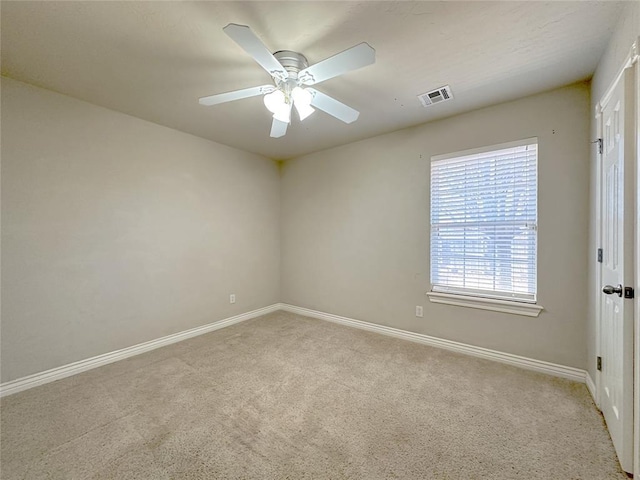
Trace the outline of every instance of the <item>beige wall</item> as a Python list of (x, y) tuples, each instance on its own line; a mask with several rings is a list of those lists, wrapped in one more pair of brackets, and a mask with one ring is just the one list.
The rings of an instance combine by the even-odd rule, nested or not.
[[(587, 368), (587, 337), (593, 350), (593, 319), (587, 324), (588, 193), (589, 123), (591, 116), (588, 85), (579, 84), (287, 161), (280, 167), (266, 159), (14, 81), (2, 79), (2, 382), (191, 328), (279, 301), (390, 326), (580, 368)], [(535, 136), (540, 141), (539, 303), (546, 307), (539, 319), (429, 303), (425, 293), (429, 288), (429, 159), (433, 155)], [(593, 89), (602, 83), (609, 66), (598, 69)], [(415, 305), (424, 305), (424, 319), (414, 317)], [(637, 25), (637, 5), (633, 6), (630, 26)], [(230, 292), (239, 298), (234, 306), (227, 301)]]
[[(285, 163), (282, 174), (282, 302), (574, 367), (586, 368), (587, 256), (589, 164), (589, 85), (579, 84), (306, 156)], [(429, 290), (429, 172), (430, 156), (536, 136), (539, 140), (539, 198), (538, 297), (545, 310), (536, 318), (430, 303), (424, 293)], [(424, 318), (415, 318), (415, 305), (424, 305)]]
[[(279, 300), (279, 169), (273, 161), (5, 78), (2, 82), (2, 382), (143, 342), (275, 303)], [(229, 293), (237, 294), (237, 304), (229, 305)]]
[[(597, 123), (595, 119), (595, 105), (599, 102), (619, 71), (633, 44), (640, 36), (640, 2), (628, 2), (625, 6), (608, 46), (599, 63), (591, 83), (591, 108), (589, 114), (591, 125), (591, 139), (597, 138)], [(587, 348), (588, 353), (587, 370), (595, 381), (596, 373), (596, 297), (601, 295), (600, 290), (602, 286), (596, 284), (596, 271), (597, 265), (595, 253), (599, 246), (596, 242), (596, 206), (597, 150), (594, 146), (591, 150), (590, 171), (590, 217), (589, 244), (587, 261), (589, 273)]]

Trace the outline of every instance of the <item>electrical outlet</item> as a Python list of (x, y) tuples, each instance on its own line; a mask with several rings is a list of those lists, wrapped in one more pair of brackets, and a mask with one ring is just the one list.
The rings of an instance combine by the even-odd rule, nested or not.
[(416, 306), (416, 310), (415, 313), (416, 317), (423, 317), (423, 307), (421, 306)]
[(236, 302), (236, 298), (235, 294), (230, 294), (230, 295), (229, 299), (231, 304), (234, 304)]

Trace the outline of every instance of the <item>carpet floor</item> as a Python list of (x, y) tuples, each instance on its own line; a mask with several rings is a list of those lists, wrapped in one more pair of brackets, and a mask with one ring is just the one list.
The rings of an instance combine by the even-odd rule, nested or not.
[(606, 428), (584, 385), (492, 362), (283, 312), (277, 312), (4, 398), (0, 404), (1, 479), (420, 479), (601, 479), (627, 479), (620, 469)]

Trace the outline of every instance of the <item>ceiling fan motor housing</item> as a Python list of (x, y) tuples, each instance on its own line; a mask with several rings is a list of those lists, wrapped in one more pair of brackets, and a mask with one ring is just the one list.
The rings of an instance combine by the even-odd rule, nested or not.
[(295, 87), (299, 86), (300, 82), (297, 74), (302, 70), (308, 67), (308, 62), (305, 56), (297, 52), (285, 50), (275, 52), (273, 55), (283, 67), (284, 67), (288, 74), (288, 79), (283, 81), (274, 77), (274, 81), (278, 89), (282, 90), (285, 95), (287, 103), (290, 103), (291, 93)]
[(297, 52), (285, 50), (281, 50), (274, 53), (273, 55), (289, 74), (289, 77), (297, 80), (299, 72), (309, 66), (308, 62), (305, 56)]

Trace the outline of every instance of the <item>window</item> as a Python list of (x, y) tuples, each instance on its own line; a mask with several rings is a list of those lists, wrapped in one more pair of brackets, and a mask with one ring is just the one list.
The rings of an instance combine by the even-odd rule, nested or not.
[(432, 157), (431, 168), (431, 282), (433, 292), (529, 303), (536, 303), (537, 262), (537, 138), (473, 150)]

